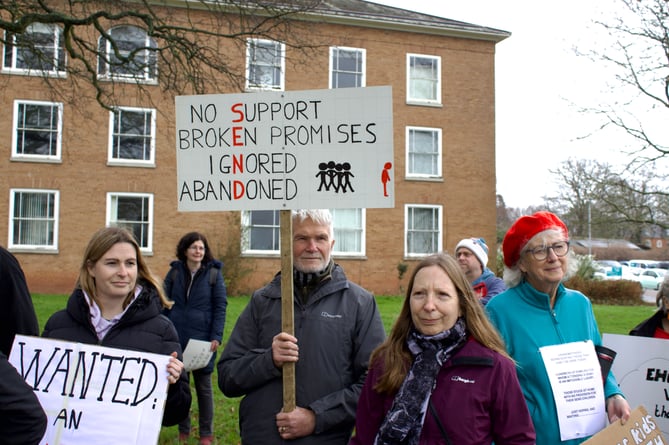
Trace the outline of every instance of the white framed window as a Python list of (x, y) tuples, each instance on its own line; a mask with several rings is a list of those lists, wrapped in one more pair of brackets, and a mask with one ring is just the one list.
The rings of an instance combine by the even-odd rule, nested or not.
[(441, 104), (441, 58), (437, 56), (433, 56), (416, 54), (407, 54), (407, 103), (430, 105), (437, 105)]
[(364, 87), (366, 82), (365, 75), (366, 53), (365, 49), (341, 47), (330, 47), (330, 65), (329, 69), (330, 73), (329, 79), (330, 81), (329, 88)]
[(241, 215), (242, 217), (242, 253), (267, 254), (278, 254), (280, 250), (280, 214), (278, 210), (263, 210), (261, 211), (243, 211)]
[(34, 75), (65, 76), (65, 54), (63, 40), (62, 29), (55, 24), (33, 23), (21, 34), (6, 33), (3, 57), (3, 71)]
[[(242, 252), (249, 254), (280, 254), (280, 213), (277, 209), (267, 211), (242, 211)], [(361, 256), (365, 254), (365, 209), (332, 209), (334, 237), (336, 241), (333, 250), (333, 254), (339, 256)]]
[(442, 130), (437, 128), (417, 127), (406, 127), (406, 173), (408, 178), (442, 178)]
[(257, 39), (247, 39), (246, 72), (246, 90), (276, 90), (283, 91), (285, 87), (285, 44), (276, 41)]
[(123, 227), (129, 230), (133, 233), (143, 252), (152, 252), (153, 210), (153, 194), (131, 193), (121, 193), (109, 192), (107, 195), (106, 225), (110, 226)]
[(59, 191), (42, 189), (10, 189), (9, 232), (8, 248), (17, 249), (36, 251), (55, 252), (58, 248)]
[(364, 209), (358, 209), (354, 208), (348, 209), (339, 209), (332, 209), (334, 236), (335, 242), (333, 250), (333, 254), (337, 256), (364, 256), (366, 251), (365, 239), (365, 223), (366, 213)]
[(429, 205), (407, 204), (405, 207), (405, 257), (419, 257), (435, 253), (442, 251), (442, 206), (438, 205)]
[(62, 117), (63, 107), (62, 103), (15, 100), (13, 110), (12, 159), (28, 161), (59, 161), (61, 157), (62, 125)]
[(155, 109), (150, 109), (119, 107), (110, 112), (110, 125), (108, 159), (108, 164), (114, 164), (151, 166), (155, 165), (155, 149), (156, 115)]
[(130, 25), (125, 25), (112, 28), (107, 31), (109, 37), (101, 36), (98, 42), (98, 78), (126, 81), (153, 83), (157, 81), (157, 46), (154, 40), (141, 28)]

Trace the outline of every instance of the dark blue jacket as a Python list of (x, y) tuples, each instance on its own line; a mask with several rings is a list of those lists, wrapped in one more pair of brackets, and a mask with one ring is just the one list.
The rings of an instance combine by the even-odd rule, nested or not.
[[(191, 274), (184, 262), (176, 260), (171, 263), (171, 268), (164, 280), (164, 286), (167, 296), (175, 302), (171, 310), (164, 311), (165, 313), (175, 325), (182, 348), (186, 347), (189, 339), (208, 341), (217, 340), (220, 344), (222, 340), (227, 304), (226, 289), (221, 271), (222, 263), (215, 259), (206, 263), (195, 273), (191, 284)], [(208, 365), (201, 371), (212, 372), (216, 354), (214, 354)], [(215, 271), (216, 279), (212, 286), (210, 280), (212, 267)]]

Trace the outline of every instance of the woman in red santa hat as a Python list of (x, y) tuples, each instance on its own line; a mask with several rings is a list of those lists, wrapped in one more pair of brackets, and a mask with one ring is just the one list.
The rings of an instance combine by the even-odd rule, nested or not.
[[(491, 320), (504, 339), (509, 353), (516, 362), (516, 369), (537, 434), (537, 444), (545, 445), (562, 444), (577, 444), (586, 440), (590, 434), (586, 434), (587, 428), (579, 429), (568, 416), (559, 415), (550, 378), (540, 349), (547, 346), (591, 340), (594, 346), (601, 346), (601, 339), (590, 300), (580, 292), (567, 288), (562, 284), (569, 271), (569, 236), (567, 226), (553, 213), (542, 211), (529, 216), (523, 216), (516, 220), (506, 234), (502, 246), (505, 267), (504, 278), (508, 289), (492, 298), (486, 307)], [(608, 371), (604, 377), (605, 408), (610, 422), (620, 419), (624, 422), (630, 417), (630, 407), (624, 398), (612, 373)]]

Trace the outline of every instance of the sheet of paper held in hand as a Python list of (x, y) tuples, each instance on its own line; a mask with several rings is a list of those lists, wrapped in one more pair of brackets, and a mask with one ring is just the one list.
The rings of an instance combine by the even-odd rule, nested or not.
[(183, 353), (183, 359), (184, 367), (187, 372), (203, 368), (208, 364), (213, 354), (211, 350), (211, 342), (193, 339), (190, 338)]
[(605, 410), (604, 391), (600, 367), (592, 340), (547, 346), (539, 348), (548, 374), (557, 408), (561, 439), (562, 441), (591, 436), (605, 427), (607, 422)]

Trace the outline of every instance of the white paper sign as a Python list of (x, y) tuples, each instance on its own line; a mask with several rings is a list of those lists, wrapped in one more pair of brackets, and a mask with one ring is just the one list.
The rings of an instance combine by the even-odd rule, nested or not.
[(184, 367), (187, 372), (203, 368), (208, 364), (213, 354), (211, 350), (211, 342), (193, 339), (190, 338), (183, 353), (183, 359)]
[(600, 366), (595, 351), (593, 343), (589, 340), (587, 341), (547, 346), (539, 348), (548, 374), (557, 408), (561, 439), (563, 441), (591, 436), (606, 427), (606, 420), (604, 392)]
[(170, 357), (166, 356), (28, 336), (16, 335), (9, 360), (28, 385), (32, 387), (48, 417), (47, 429), (40, 445), (99, 444), (135, 444), (139, 445), (154, 444), (158, 441), (168, 386), (167, 367)]
[(630, 406), (643, 405), (656, 420), (665, 437), (669, 437), (669, 340), (661, 339), (613, 334), (603, 334), (603, 344), (617, 352), (612, 368), (622, 391)]
[(177, 197), (179, 211), (271, 210), (285, 210), (307, 208), (394, 208), (393, 108), (391, 86), (296, 91), (180, 96), (175, 98), (176, 116)]

